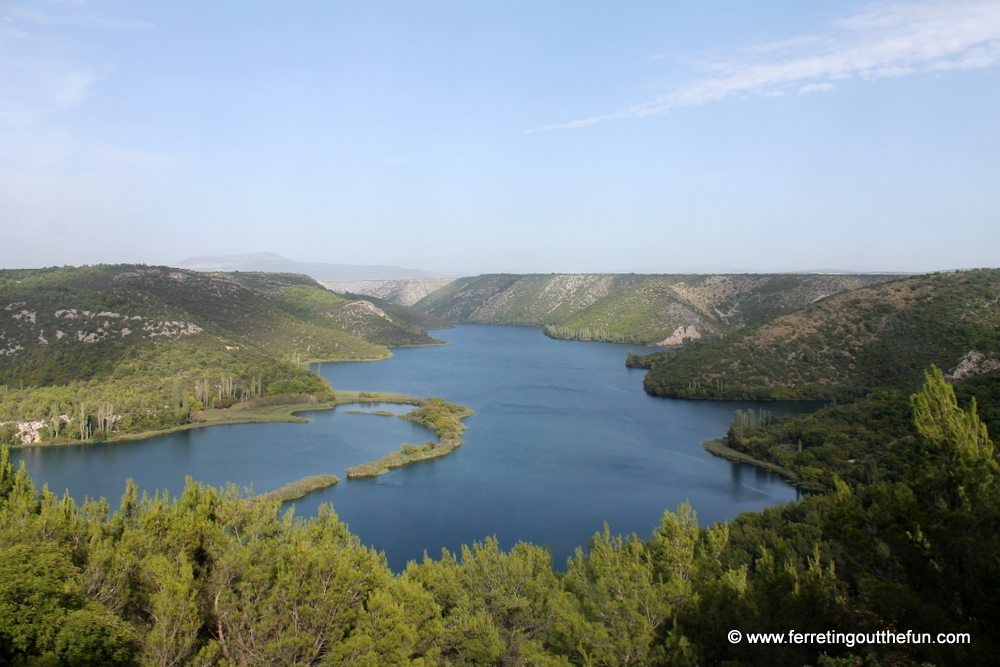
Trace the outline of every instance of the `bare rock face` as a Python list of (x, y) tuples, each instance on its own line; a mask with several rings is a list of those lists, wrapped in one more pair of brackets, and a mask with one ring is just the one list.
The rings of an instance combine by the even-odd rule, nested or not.
[(952, 371), (945, 375), (946, 380), (952, 382), (966, 378), (972, 377), (996, 370), (1000, 369), (1000, 361), (988, 358), (981, 352), (975, 350), (971, 350), (962, 357), (957, 366)]
[(676, 328), (670, 337), (654, 344), (654, 346), (666, 346), (681, 345), (687, 340), (693, 340), (702, 338), (701, 334), (694, 325), (685, 326), (681, 325)]
[(392, 319), (382, 310), (369, 301), (358, 300), (360, 301), (349, 302), (344, 308), (347, 311), (351, 313), (370, 313), (378, 316), (392, 323)]
[(431, 278), (428, 279), (369, 280), (356, 282), (339, 282), (319, 281), (324, 287), (338, 293), (350, 293), (384, 299), (403, 306), (411, 306), (429, 294), (451, 283), (454, 279), (441, 279)]

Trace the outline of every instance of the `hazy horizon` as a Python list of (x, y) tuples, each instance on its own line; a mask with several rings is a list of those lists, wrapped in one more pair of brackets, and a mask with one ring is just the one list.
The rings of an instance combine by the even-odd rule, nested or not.
[(797, 3), (786, 0), (750, 3), (722, 0), (697, 4), (464, 3), (264, 4), (142, 3), (123, 0), (10, 0), (0, 11), (0, 269), (118, 262), (172, 265), (190, 257), (269, 251), (300, 262), (397, 266), (460, 276), (484, 273), (713, 273), (835, 271), (920, 273), (1000, 264), (1000, 2), (993, 0)]

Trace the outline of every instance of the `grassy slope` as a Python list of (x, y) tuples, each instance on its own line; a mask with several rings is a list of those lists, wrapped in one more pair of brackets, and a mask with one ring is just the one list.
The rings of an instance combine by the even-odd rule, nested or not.
[(920, 386), (923, 370), (933, 363), (947, 371), (953, 369), (967, 352), (976, 350), (994, 359), (1000, 354), (1000, 304), (1000, 270), (977, 271), (912, 277), (834, 295), (787, 315), (738, 330), (723, 339), (689, 349), (652, 368), (644, 383), (647, 391), (655, 395), (696, 398), (806, 399), (860, 396), (874, 388), (894, 388), (912, 392)]
[(679, 326), (694, 326), (701, 335), (718, 335), (730, 327), (719, 323), (714, 315), (700, 312), (693, 304), (679, 296), (675, 286), (685, 279), (681, 276), (654, 276), (635, 284), (627, 285), (563, 321), (560, 326), (547, 332), (555, 337), (566, 338), (602, 339), (641, 344), (654, 343), (664, 340)]
[(555, 324), (563, 321), (623, 286), (642, 279), (636, 276), (616, 276), (609, 274), (566, 274), (528, 275), (492, 274), (469, 278), (460, 279), (433, 293), (416, 304), (416, 308), (450, 321), (508, 324)]
[[(284, 308), (279, 300), (259, 289), (222, 277), (160, 267), (121, 265), (0, 272), (0, 418), (0, 441), (21, 442), (13, 422), (46, 421), (39, 433), (45, 441), (80, 438), (84, 429), (99, 435), (107, 430), (100, 420), (101, 413), (117, 415), (111, 430), (120, 435), (178, 427), (189, 422), (202, 405), (225, 404), (263, 394), (323, 394), (329, 385), (289, 359), (367, 359), (388, 357), (388, 350), (336, 329), (333, 321), (312, 321)], [(255, 276), (256, 288), (314, 290), (325, 296), (331, 293), (309, 286), (311, 278)]]
[(445, 320), (407, 306), (401, 305), (378, 297), (348, 293), (342, 293), (342, 297), (352, 300), (366, 300), (385, 312), (390, 318), (407, 326), (423, 329), (440, 329), (451, 328), (451, 324)]
[(451, 316), (446, 316), (436, 313), (437, 308), (450, 300), (464, 288), (478, 279), (477, 277), (467, 277), (455, 280), (443, 287), (429, 294), (413, 305), (413, 308), (421, 312), (432, 314), (446, 321), (451, 322), (460, 321), (459, 319)]
[(221, 339), (233, 347), (245, 345), (257, 347), (272, 355), (333, 359), (381, 358), (389, 354), (385, 349), (339, 331), (330, 324), (307, 321), (284, 310), (267, 294), (225, 278), (166, 268), (123, 265), (0, 272), (0, 347), (8, 353), (0, 355), (0, 384), (49, 384), (103, 376), (110, 372), (127, 349), (152, 343), (183, 340), (218, 347)]

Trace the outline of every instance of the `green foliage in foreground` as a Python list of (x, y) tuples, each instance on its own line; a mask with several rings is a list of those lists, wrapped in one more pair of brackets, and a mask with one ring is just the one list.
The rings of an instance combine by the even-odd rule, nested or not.
[[(0, 462), (0, 659), (11, 665), (197, 665), (225, 667), (267, 665), (839, 665), (861, 653), (866, 665), (990, 664), (1000, 648), (1000, 562), (1000, 470), (993, 447), (975, 413), (961, 410), (938, 372), (928, 376), (924, 391), (912, 399), (915, 432), (901, 479), (854, 487), (839, 481), (835, 491), (706, 528), (699, 527), (689, 507), (666, 513), (649, 540), (600, 532), (567, 563), (565, 572), (555, 571), (546, 548), (521, 543), (504, 552), (493, 537), (392, 574), (381, 555), (360, 544), (327, 505), (311, 520), (281, 514), (277, 501), (248, 502), (234, 486), (219, 491), (190, 481), (180, 497), (141, 496), (131, 482), (114, 514), (103, 500), (83, 505), (35, 489), (23, 468), (15, 473), (3, 449)], [(971, 633), (971, 644), (858, 646), (802, 644), (731, 644), (725, 637), (733, 628), (744, 632), (873, 632), (885, 629)]]

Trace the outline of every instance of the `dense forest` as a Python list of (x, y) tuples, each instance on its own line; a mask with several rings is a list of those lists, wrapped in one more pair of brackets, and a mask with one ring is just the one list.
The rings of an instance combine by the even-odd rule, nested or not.
[[(191, 481), (179, 497), (144, 495), (129, 482), (116, 512), (102, 500), (82, 504), (35, 488), (23, 468), (16, 472), (3, 449), (0, 458), (0, 658), (10, 665), (643, 665), (989, 665), (998, 648), (1000, 468), (986, 429), (972, 409), (962, 410), (952, 388), (936, 369), (927, 374), (923, 390), (910, 398), (912, 433), (899, 468), (867, 482), (836, 479), (834, 491), (709, 527), (699, 527), (690, 506), (666, 513), (651, 537), (617, 536), (607, 527), (565, 564), (553, 564), (546, 548), (523, 543), (503, 552), (493, 538), (390, 572), (382, 556), (359, 543), (328, 506), (308, 520), (281, 513), (278, 502), (248, 498), (237, 488), (213, 489)], [(936, 643), (750, 644), (751, 633), (792, 631), (854, 634), (930, 632)], [(726, 638), (735, 628), (747, 639), (734, 644)]]

